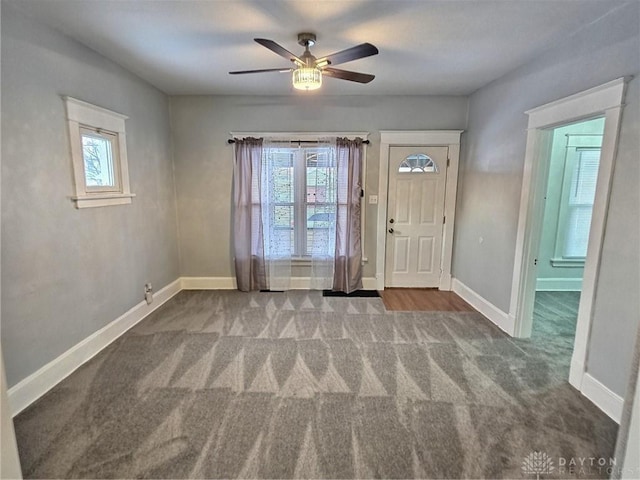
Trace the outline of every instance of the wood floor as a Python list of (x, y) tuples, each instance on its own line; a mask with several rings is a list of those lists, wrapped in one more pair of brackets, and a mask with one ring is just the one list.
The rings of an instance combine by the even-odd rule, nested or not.
[(475, 311), (472, 307), (456, 294), (450, 291), (441, 291), (437, 289), (415, 288), (388, 288), (379, 292), (387, 310), (396, 311), (451, 311), (460, 312)]

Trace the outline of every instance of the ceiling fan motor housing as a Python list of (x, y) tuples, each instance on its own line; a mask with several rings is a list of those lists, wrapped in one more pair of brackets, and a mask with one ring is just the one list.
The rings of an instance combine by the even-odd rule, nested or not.
[(304, 32), (306, 33), (299, 33), (298, 36), (298, 42), (301, 46), (308, 47), (313, 46), (316, 42), (316, 35), (312, 33), (308, 33)]

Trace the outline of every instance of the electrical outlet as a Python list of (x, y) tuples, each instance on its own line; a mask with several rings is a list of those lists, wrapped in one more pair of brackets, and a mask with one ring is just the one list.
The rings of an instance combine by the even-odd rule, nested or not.
[(369, 201), (368, 203), (373, 205), (378, 203), (378, 196), (376, 195), (369, 195)]

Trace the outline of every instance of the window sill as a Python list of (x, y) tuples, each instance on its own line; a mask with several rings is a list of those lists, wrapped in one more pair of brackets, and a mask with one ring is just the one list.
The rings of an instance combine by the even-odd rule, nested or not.
[[(301, 258), (297, 257), (299, 258), (292, 258), (291, 263), (292, 265), (299, 266), (311, 266), (313, 262), (310, 258)], [(363, 257), (361, 262), (363, 265), (369, 262), (367, 257)]]
[(85, 208), (89, 208), (109, 206), (128, 204), (132, 204), (132, 199), (136, 194), (127, 193), (123, 194), (124, 193), (109, 194), (105, 193), (103, 194), (95, 194), (83, 196), (74, 196), (70, 198), (75, 202), (76, 208), (80, 209)]
[(585, 259), (577, 259), (557, 258), (553, 258), (549, 261), (553, 267), (574, 268), (583, 268), (585, 263)]

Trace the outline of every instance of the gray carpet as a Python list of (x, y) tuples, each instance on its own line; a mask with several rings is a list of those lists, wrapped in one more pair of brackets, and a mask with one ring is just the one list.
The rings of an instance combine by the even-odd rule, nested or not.
[[(16, 431), (25, 478), (536, 478), (522, 470), (524, 458), (533, 451), (544, 451), (551, 457), (611, 457), (617, 426), (566, 383), (567, 359), (558, 353), (564, 348), (556, 335), (537, 335), (531, 340), (511, 340), (478, 313), (385, 312), (381, 298), (323, 298), (321, 292), (243, 293), (232, 291), (183, 291), (17, 417)], [(541, 478), (607, 476), (606, 472), (561, 473), (557, 470)]]
[(533, 336), (556, 335), (560, 335), (571, 339), (569, 343), (573, 344), (581, 292), (577, 291), (539, 291), (535, 293), (534, 314), (534, 327)]
[(562, 291), (538, 291), (535, 295), (533, 318), (532, 341), (538, 351), (547, 353), (558, 371), (561, 378), (568, 379), (571, 356), (573, 352), (580, 296), (580, 292)]

